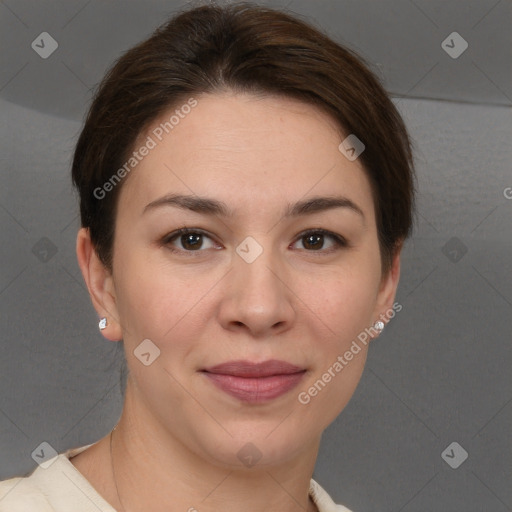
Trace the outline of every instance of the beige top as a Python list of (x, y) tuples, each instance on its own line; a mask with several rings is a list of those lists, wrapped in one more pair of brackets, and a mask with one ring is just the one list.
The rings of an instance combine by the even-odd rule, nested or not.
[[(47, 461), (34, 469), (31, 473), (23, 477), (16, 477), (0, 482), (0, 512), (116, 512), (114, 508), (97, 492), (90, 483), (75, 467), (68, 459), (90, 447), (89, 445), (68, 450)], [(311, 479), (309, 494), (320, 512), (351, 512), (345, 506), (335, 504), (329, 495), (318, 483)]]

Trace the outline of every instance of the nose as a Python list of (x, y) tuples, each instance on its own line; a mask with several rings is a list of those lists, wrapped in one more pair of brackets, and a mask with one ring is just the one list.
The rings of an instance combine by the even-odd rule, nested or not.
[(227, 274), (223, 296), (219, 310), (219, 321), (224, 328), (231, 331), (245, 331), (255, 338), (267, 338), (289, 329), (294, 321), (296, 313), (294, 306), (294, 300), (295, 296), (289, 283), (290, 276), (283, 262), (270, 250), (265, 250), (253, 261), (249, 263), (237, 254), (233, 254), (233, 261), (231, 271)]

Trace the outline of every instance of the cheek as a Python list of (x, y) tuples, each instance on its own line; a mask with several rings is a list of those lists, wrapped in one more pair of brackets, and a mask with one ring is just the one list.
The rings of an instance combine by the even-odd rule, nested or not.
[(160, 324), (167, 319), (171, 323), (173, 312), (177, 309), (172, 305), (179, 300), (176, 292), (179, 288), (169, 285), (162, 269), (156, 268), (147, 258), (143, 250), (138, 250), (134, 244), (133, 249), (129, 250), (121, 246), (115, 254), (114, 271), (117, 307), (121, 319), (125, 343), (130, 345), (137, 342), (137, 338), (156, 338), (161, 326)]
[(338, 349), (342, 348), (359, 334), (363, 330), (373, 323), (372, 315), (375, 305), (377, 294), (379, 276), (371, 266), (361, 265), (360, 269), (353, 267), (336, 271), (315, 282), (308, 280), (303, 287), (307, 303), (310, 309), (315, 313), (314, 318), (318, 325), (323, 325), (328, 338), (333, 339), (333, 345)]
[(303, 289), (318, 290), (309, 296), (308, 303), (309, 309), (315, 314), (310, 314), (311, 325), (314, 325), (315, 333), (311, 333), (316, 340), (317, 354), (317, 362), (314, 374), (307, 384), (316, 386), (311, 391), (323, 396), (316, 401), (318, 406), (330, 404), (337, 411), (344, 407), (352, 395), (363, 371), (370, 339), (365, 330), (371, 327), (375, 319), (372, 317), (375, 305), (380, 274), (375, 268), (379, 269), (380, 261), (370, 256), (367, 260), (367, 264), (363, 264), (364, 256), (360, 256), (360, 267), (351, 266), (345, 270), (340, 269), (329, 276), (325, 276), (315, 289), (310, 281)]
[(309, 316), (315, 332), (310, 333), (315, 342), (315, 367), (310, 377), (298, 391), (297, 402), (304, 415), (312, 421), (320, 422), (325, 429), (339, 414), (351, 399), (363, 372), (368, 351), (369, 339), (364, 330), (373, 323), (372, 315), (375, 299), (375, 279), (371, 278), (369, 273), (365, 275), (354, 274), (338, 275), (338, 280), (332, 279), (324, 283), (323, 293), (319, 294), (310, 309), (316, 313)]
[[(187, 337), (195, 339), (197, 332), (206, 321), (204, 308), (208, 306), (212, 296), (209, 292), (222, 277), (222, 272), (201, 272), (194, 265), (172, 266), (161, 257), (153, 257), (146, 251), (118, 251), (116, 262), (118, 270), (116, 274), (116, 287), (118, 309), (122, 322), (125, 344), (132, 349), (144, 339), (149, 338), (163, 350), (172, 342), (175, 357), (180, 351), (180, 340), (187, 341)], [(185, 343), (181, 343), (186, 351)]]

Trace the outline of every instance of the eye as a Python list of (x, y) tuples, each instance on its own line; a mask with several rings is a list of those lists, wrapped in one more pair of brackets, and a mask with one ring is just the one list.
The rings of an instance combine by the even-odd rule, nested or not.
[[(309, 252), (322, 251), (325, 253), (333, 252), (344, 247), (348, 247), (347, 241), (341, 236), (323, 229), (312, 229), (300, 234), (299, 237), (295, 243), (302, 242), (303, 248)], [(329, 246), (326, 250), (325, 245), (326, 240), (330, 240)]]
[[(201, 229), (187, 228), (182, 228), (165, 236), (162, 240), (162, 245), (167, 246), (172, 252), (198, 253), (206, 249), (219, 249), (220, 247), (214, 242), (212, 238)], [(335, 233), (322, 229), (317, 228), (301, 233), (294, 244), (301, 242), (302, 246), (301, 250), (305, 250), (308, 252), (313, 252), (330, 253), (348, 246), (347, 241), (341, 236)]]
[[(201, 230), (190, 228), (182, 228), (168, 235), (162, 240), (162, 244), (169, 247), (172, 251), (179, 252), (179, 251), (186, 252), (200, 252), (201, 249), (208, 249), (217, 248), (211, 237)], [(177, 250), (172, 246), (178, 244)], [(205, 243), (205, 239), (210, 242)]]

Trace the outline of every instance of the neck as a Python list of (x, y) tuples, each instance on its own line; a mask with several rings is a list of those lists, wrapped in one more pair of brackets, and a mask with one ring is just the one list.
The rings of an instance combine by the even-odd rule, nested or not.
[(285, 463), (274, 465), (244, 467), (240, 465), (231, 467), (213, 460), (208, 460), (174, 437), (156, 421), (150, 421), (136, 406), (136, 401), (131, 399), (128, 388), (122, 417), (111, 435), (111, 455), (112, 475), (118, 502), (115, 507), (123, 512), (135, 512), (148, 509), (154, 512), (168, 512), (171, 503), (172, 509), (193, 512), (234, 511), (257, 512), (276, 510), (283, 512), (316, 512), (317, 508), (309, 496), (309, 486), (317, 455), (320, 439)]

